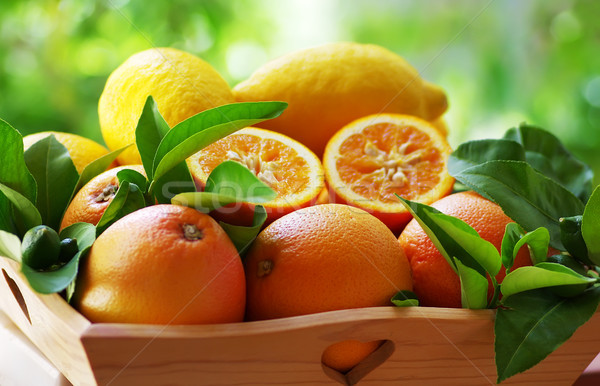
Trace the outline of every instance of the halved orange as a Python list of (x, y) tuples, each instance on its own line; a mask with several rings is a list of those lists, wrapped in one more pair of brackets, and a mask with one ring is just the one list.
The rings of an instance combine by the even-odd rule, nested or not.
[(352, 122), (341, 129), (331, 138), (326, 147), (323, 160), (326, 180), (329, 187), (330, 201), (344, 203), (359, 207), (371, 213), (380, 219), (395, 233), (399, 233), (412, 217), (399, 201), (395, 194), (413, 201), (429, 204), (450, 193), (455, 180), (447, 173), (447, 159), (452, 150), (445, 137), (430, 123), (413, 116), (393, 114), (380, 114), (367, 116)]
[[(187, 162), (199, 190), (203, 189), (212, 170), (225, 160), (233, 160), (247, 167), (262, 181), (276, 191), (277, 198), (262, 204), (268, 213), (267, 224), (282, 216), (300, 208), (315, 204), (324, 186), (324, 172), (320, 159), (304, 145), (282, 134), (252, 127), (247, 127), (211, 144), (189, 158)], [(230, 223), (240, 225), (248, 225), (252, 223), (255, 203), (245, 203), (241, 205), (233, 204), (213, 211), (214, 218)]]

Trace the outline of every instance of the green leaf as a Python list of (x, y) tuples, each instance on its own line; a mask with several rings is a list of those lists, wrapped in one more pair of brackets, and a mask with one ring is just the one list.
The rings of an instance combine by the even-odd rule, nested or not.
[(589, 259), (587, 246), (582, 235), (582, 225), (583, 215), (576, 215), (578, 216), (564, 217), (559, 219), (559, 223), (561, 234), (561, 242), (568, 252), (576, 259), (588, 265), (594, 265), (594, 263)]
[(397, 292), (391, 299), (391, 302), (398, 307), (407, 307), (418, 306), (419, 302), (418, 298), (414, 292), (406, 290)]
[(36, 205), (42, 218), (42, 223), (58, 231), (62, 216), (67, 207), (79, 179), (79, 175), (74, 165), (67, 148), (58, 141), (54, 135), (50, 135), (33, 144), (24, 154), (26, 165), (36, 180), (38, 191)]
[(234, 244), (239, 252), (240, 256), (249, 248), (261, 229), (267, 218), (267, 213), (263, 206), (257, 204), (255, 207), (252, 225), (247, 227), (243, 226), (234, 225), (222, 222), (220, 224)]
[(169, 203), (173, 197), (181, 193), (194, 192), (196, 191), (196, 187), (188, 168), (186, 162), (180, 162), (159, 178), (152, 181), (148, 189), (150, 193), (159, 203), (164, 204)]
[(99, 235), (107, 228), (119, 219), (133, 212), (146, 206), (146, 202), (143, 193), (138, 186), (123, 179), (115, 195), (103, 214), (96, 227), (97, 236)]
[(2, 141), (2, 150), (0, 153), (0, 183), (18, 193), (31, 202), (35, 203), (37, 190), (35, 180), (26, 166), (24, 158), (24, 152), (23, 139), (20, 133), (6, 122), (0, 118), (0, 137)]
[(195, 191), (195, 185), (191, 175), (185, 162), (181, 161), (173, 164), (171, 168), (165, 172), (162, 176), (155, 176), (154, 171), (154, 161), (157, 151), (162, 140), (170, 130), (170, 128), (158, 110), (158, 106), (152, 96), (148, 96), (137, 125), (136, 130), (136, 145), (140, 155), (148, 181), (150, 181), (150, 186), (143, 191), (151, 190), (150, 195), (159, 203), (169, 203), (172, 197), (180, 193)]
[(140, 154), (143, 166), (147, 176), (150, 181), (153, 179), (153, 164), (156, 152), (163, 137), (169, 132), (170, 128), (160, 113), (156, 102), (152, 96), (148, 96), (136, 127), (135, 135), (137, 148)]
[[(487, 299), (487, 288), (486, 271), (494, 281), (501, 267), (501, 260), (498, 252), (492, 244), (480, 237), (474, 229), (460, 219), (446, 215), (427, 205), (409, 201), (397, 196), (400, 200), (422, 227), (438, 250), (459, 276), (463, 293), (462, 299)], [(473, 277), (473, 271), (477, 272), (486, 283), (485, 289), (475, 284), (478, 280)], [(480, 305), (481, 301), (470, 301), (462, 306), (469, 306)], [(457, 266), (456, 261), (461, 261), (462, 267)], [(471, 291), (481, 291), (481, 293), (471, 293)], [(471, 268), (468, 271), (465, 267)]]
[(11, 202), (0, 190), (0, 230), (6, 231), (10, 233), (17, 234), (18, 230), (13, 220), (13, 211)]
[(217, 193), (205, 192), (189, 192), (187, 193), (181, 193), (175, 196), (171, 200), (171, 204), (185, 206), (193, 208), (204, 213), (208, 213), (213, 210), (224, 206), (238, 202), (238, 198)]
[(526, 153), (526, 159), (529, 164), (546, 176), (551, 178), (565, 187), (581, 200), (586, 202), (592, 191), (593, 172), (590, 167), (577, 159), (565, 148), (558, 138), (549, 132), (537, 127), (523, 123), (517, 128), (513, 128), (507, 131), (504, 138), (515, 141), (522, 145)]
[(574, 258), (570, 255), (566, 254), (557, 254), (547, 257), (547, 262), (555, 263), (563, 265), (567, 267), (584, 276), (588, 276), (588, 271), (584, 265), (579, 261)]
[(117, 172), (117, 177), (120, 185), (124, 181), (135, 184), (141, 191), (145, 193), (148, 189), (149, 183), (146, 177), (142, 174), (133, 169), (129, 169), (125, 168)]
[(95, 228), (92, 224), (84, 223), (76, 223), (64, 229), (60, 234), (61, 238), (76, 238), (79, 251), (68, 263), (55, 270), (47, 271), (37, 271), (24, 264), (21, 267), (22, 272), (28, 281), (31, 287), (36, 291), (43, 294), (49, 294), (59, 292), (67, 288), (75, 280), (78, 270), (79, 259), (91, 246), (95, 239)]
[(448, 172), (453, 175), (459, 173), (465, 169), (493, 160), (506, 160), (525, 161), (525, 151), (521, 145), (511, 140), (493, 139), (485, 139), (466, 142), (460, 145), (450, 156), (448, 160)]
[(76, 261), (74, 264), (75, 268), (75, 275), (65, 289), (66, 291), (66, 299), (69, 303), (75, 291), (77, 273), (78, 273), (79, 260), (84, 256), (92, 246), (96, 239), (96, 227), (92, 224), (80, 222), (71, 225), (63, 229), (60, 233), (60, 238), (63, 239), (68, 238), (75, 239), (77, 242), (78, 252), (69, 263)]
[(203, 212), (207, 213), (215, 209), (238, 202), (264, 203), (276, 198), (276, 192), (266, 185), (251, 172), (248, 168), (234, 161), (225, 161), (215, 167), (208, 177), (204, 192), (191, 192), (178, 194), (171, 199), (171, 204), (181, 205), (191, 207)]
[(516, 254), (514, 252), (514, 248), (524, 234), (526, 233), (521, 226), (514, 222), (511, 222), (506, 225), (504, 234), (501, 245), (501, 251), (502, 265), (506, 268), (507, 272), (512, 268)]
[(529, 245), (529, 252), (534, 264), (546, 261), (548, 252), (549, 238), (549, 231), (545, 228), (539, 228), (530, 232), (525, 232), (522, 227), (515, 223), (509, 223), (506, 227), (501, 249), (502, 259), (503, 264), (509, 272), (520, 249), (527, 244)]
[(528, 245), (530, 250), (533, 264), (545, 262), (548, 254), (548, 249), (550, 238), (549, 232), (546, 228), (540, 227), (522, 236), (515, 246), (513, 252), (513, 256), (515, 257), (520, 249), (526, 244)]
[(283, 102), (244, 102), (220, 106), (212, 109), (206, 110), (187, 119), (172, 128), (162, 139), (154, 157), (153, 167), (154, 173), (153, 178), (158, 179), (173, 167), (208, 145), (244, 127), (277, 117), (288, 105)]
[(486, 308), (487, 304), (488, 282), (485, 276), (481, 274), (478, 270), (472, 268), (462, 263), (459, 259), (455, 259), (455, 263), (457, 267), (461, 285), (461, 303), (463, 308), (474, 309), (481, 309)]
[(7, 257), (18, 262), (21, 262), (21, 242), (18, 236), (8, 232), (0, 230), (0, 256)]
[(571, 337), (578, 327), (582, 325), (594, 315), (600, 301), (600, 287), (594, 287), (585, 291), (582, 295), (571, 298), (562, 298), (544, 290), (533, 290), (517, 294), (504, 299), (504, 308), (498, 308), (495, 323), (495, 351), (498, 383), (514, 375), (529, 369), (541, 361), (564, 342)]
[(42, 221), (40, 213), (32, 202), (20, 193), (1, 183), (0, 184), (0, 190), (4, 195), (12, 204), (15, 215), (14, 221), (20, 235), (24, 235), (27, 230), (42, 224)]
[(223, 194), (229, 196), (236, 197), (238, 201), (242, 201), (256, 203), (262, 203), (270, 201), (276, 198), (277, 194), (275, 191), (263, 182), (246, 167), (234, 161), (227, 160), (215, 167), (208, 177), (205, 188), (206, 192)]
[(73, 197), (78, 190), (79, 190), (93, 178), (98, 175), (104, 172), (121, 153), (132, 145), (128, 145), (104, 155), (85, 166), (80, 175), (75, 190), (74, 188)]
[(455, 178), (480, 194), (500, 205), (507, 215), (528, 231), (541, 227), (547, 228), (550, 234), (550, 245), (558, 249), (563, 249), (560, 237), (559, 218), (583, 213), (583, 203), (569, 191), (555, 181), (545, 177), (526, 163), (521, 161), (511, 161), (495, 160), (465, 169), (454, 175)]
[(540, 263), (535, 266), (529, 266), (521, 267), (509, 273), (502, 282), (501, 289), (503, 296), (507, 297), (522, 292), (534, 289), (559, 286), (570, 285), (590, 284), (595, 282), (596, 279), (581, 275), (570, 268), (560, 264), (549, 262)]
[(588, 251), (588, 259), (595, 265), (600, 266), (600, 186), (595, 189), (588, 202), (583, 213), (581, 225), (581, 230), (582, 236)]
[(81, 251), (92, 246), (95, 241), (96, 237), (96, 233), (95, 226), (89, 223), (80, 222), (71, 225), (65, 228), (61, 231), (59, 235), (61, 240), (64, 240), (65, 238), (69, 238), (77, 240), (77, 244), (79, 251)]

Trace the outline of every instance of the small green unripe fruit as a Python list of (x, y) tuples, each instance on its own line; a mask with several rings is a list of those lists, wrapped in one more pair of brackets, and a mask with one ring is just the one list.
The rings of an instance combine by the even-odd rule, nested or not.
[(76, 239), (66, 238), (60, 241), (60, 247), (59, 262), (65, 264), (69, 262), (79, 250)]
[(23, 238), (21, 247), (22, 257), (22, 262), (32, 268), (38, 270), (44, 270), (49, 268), (58, 263), (60, 248), (60, 239), (57, 233), (50, 227), (43, 225), (39, 225), (27, 231)]

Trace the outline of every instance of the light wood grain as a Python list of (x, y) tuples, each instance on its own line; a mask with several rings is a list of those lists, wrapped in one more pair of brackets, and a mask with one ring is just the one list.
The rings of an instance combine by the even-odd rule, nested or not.
[[(57, 296), (40, 296), (32, 292), (14, 270), (14, 266), (0, 259), (0, 265), (19, 285), (33, 321), (30, 325), (6, 284), (0, 280), (0, 305), (48, 357), (57, 357), (53, 362), (74, 384), (147, 385), (175, 384), (188, 385), (336, 385), (336, 381), (362, 385), (432, 385), (477, 385), (494, 384), (496, 379), (493, 346), (493, 331), (494, 311), (415, 307), (409, 308), (382, 307), (346, 310), (267, 321), (203, 326), (159, 326), (116, 324), (91, 324)], [(539, 385), (571, 385), (600, 351), (600, 312), (578, 330), (572, 338), (541, 363), (527, 372), (509, 379), (505, 384)], [(345, 339), (372, 340), (387, 340), (386, 344), (360, 367), (344, 376), (323, 368), (320, 355), (328, 345)]]
[[(41, 295), (32, 291), (23, 277), (17, 271), (19, 266), (16, 262), (0, 257), (0, 306), (5, 312), (20, 329), (72, 383), (74, 379), (78, 385), (95, 385), (80, 338), (90, 325), (90, 322), (73, 309), (59, 295)], [(8, 276), (18, 288), (17, 294), (21, 294), (24, 300), (29, 317), (28, 319), (16, 300), (14, 291), (9, 286)]]

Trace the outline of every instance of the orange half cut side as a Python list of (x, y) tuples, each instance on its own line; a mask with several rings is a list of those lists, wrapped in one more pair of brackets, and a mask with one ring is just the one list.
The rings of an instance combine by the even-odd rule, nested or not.
[[(252, 127), (248, 127), (240, 130), (206, 147), (186, 160), (199, 190), (203, 189), (209, 175), (215, 167), (225, 160), (235, 161), (245, 166), (263, 182), (277, 192), (277, 198), (262, 204), (268, 213), (267, 224), (297, 209), (315, 204), (324, 186), (324, 174), (321, 162), (315, 154), (299, 142), (279, 133)], [(254, 203), (233, 204), (218, 210), (214, 214), (216, 218), (236, 225), (249, 225), (252, 221), (255, 202)]]
[(410, 214), (399, 201), (395, 194), (407, 199), (426, 204), (430, 204), (451, 192), (455, 180), (447, 173), (447, 159), (452, 150), (444, 136), (430, 123), (412, 116), (393, 114), (380, 114), (367, 116), (352, 122), (344, 127), (333, 136), (328, 143), (324, 154), (323, 163), (331, 201), (350, 204), (366, 210), (382, 220), (393, 232), (398, 233), (411, 218)]

